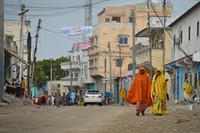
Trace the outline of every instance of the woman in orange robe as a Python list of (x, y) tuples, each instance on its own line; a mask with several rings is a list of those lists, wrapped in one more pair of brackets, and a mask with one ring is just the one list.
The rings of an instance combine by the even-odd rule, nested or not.
[(140, 115), (138, 114), (142, 113), (142, 115), (146, 115), (144, 113), (147, 108), (152, 105), (151, 94), (150, 96), (151, 88), (151, 84), (149, 76), (148, 76), (146, 71), (144, 67), (140, 67), (137, 75), (132, 83), (132, 84), (129, 89), (127, 96), (126, 101), (132, 104), (136, 105), (136, 115)]

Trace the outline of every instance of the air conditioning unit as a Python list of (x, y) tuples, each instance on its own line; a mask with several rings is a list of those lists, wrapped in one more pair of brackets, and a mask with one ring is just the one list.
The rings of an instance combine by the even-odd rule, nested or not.
[(180, 37), (176, 37), (174, 41), (175, 45), (180, 45)]

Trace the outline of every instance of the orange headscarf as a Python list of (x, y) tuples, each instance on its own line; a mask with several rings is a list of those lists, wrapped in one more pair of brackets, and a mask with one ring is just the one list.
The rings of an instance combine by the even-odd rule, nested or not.
[(140, 72), (140, 70), (144, 70), (144, 74), (141, 74), (139, 71), (138, 73), (132, 84), (129, 89), (127, 96), (126, 101), (133, 104), (136, 104), (137, 101), (142, 101), (148, 103), (149, 106), (152, 105), (152, 101), (150, 95), (151, 88), (151, 84), (149, 76), (148, 76), (146, 71), (144, 67), (140, 67), (139, 70)]

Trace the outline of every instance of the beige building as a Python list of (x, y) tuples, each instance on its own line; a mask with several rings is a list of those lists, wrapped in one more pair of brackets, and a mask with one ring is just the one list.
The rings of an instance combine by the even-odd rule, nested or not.
[(20, 21), (10, 20), (6, 20), (4, 24), (4, 33), (5, 41), (4, 48), (6, 52), (5, 53), (5, 65), (6, 73), (5, 71), (6, 76), (6, 80), (11, 81), (16, 78), (17, 74), (18, 72), (19, 74), (19, 63), (23, 61), (24, 67), (23, 66), (24, 69), (23, 73), (26, 77), (27, 73), (27, 34), (30, 30), (30, 21), (26, 21), (24, 22), (23, 31), (23, 39), (22, 43), (24, 46), (24, 55), (23, 59), (21, 58), (20, 53), (20, 40), (21, 42), (20, 33), (21, 25)]
[[(155, 7), (155, 11), (152, 8), (148, 9), (146, 4), (135, 4), (137, 5), (117, 6), (113, 6), (105, 7), (98, 15), (98, 24), (94, 26), (94, 33), (91, 39), (91, 46), (89, 50), (89, 56), (90, 64), (89, 68), (90, 72), (90, 76), (94, 77), (96, 81), (96, 88), (103, 88), (107, 91), (110, 91), (110, 87), (111, 89), (117, 96), (119, 86), (126, 87), (126, 79), (119, 85), (119, 77), (127, 77), (128, 64), (132, 63), (132, 52), (129, 47), (132, 47), (132, 37), (133, 39), (132, 32), (132, 10), (136, 11), (135, 12), (136, 23), (135, 32), (136, 33), (147, 27), (148, 21), (148, 13), (153, 16), (159, 15), (163, 15), (162, 10), (162, 4), (151, 4)], [(120, 67), (116, 67), (116, 61), (121, 58), (122, 60), (121, 75), (120, 72)], [(140, 39), (136, 40), (136, 45), (140, 40)], [(114, 82), (113, 79), (117, 79)], [(171, 14), (172, 12), (170, 7)], [(156, 11), (156, 15), (155, 12), (153, 12)]]

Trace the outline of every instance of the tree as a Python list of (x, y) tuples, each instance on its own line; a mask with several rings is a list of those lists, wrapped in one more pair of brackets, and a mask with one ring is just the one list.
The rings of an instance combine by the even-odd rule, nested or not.
[(55, 60), (50, 59), (46, 59), (39, 61), (36, 62), (36, 85), (37, 87), (41, 87), (45, 85), (47, 81), (51, 79), (51, 74), (50, 76), (51, 70), (51, 64), (52, 66), (52, 76), (53, 80), (58, 80), (62, 79), (60, 78), (65, 76), (65, 72), (62, 70), (61, 69), (60, 64), (63, 62), (68, 62), (69, 60), (69, 59), (65, 57), (61, 57)]

